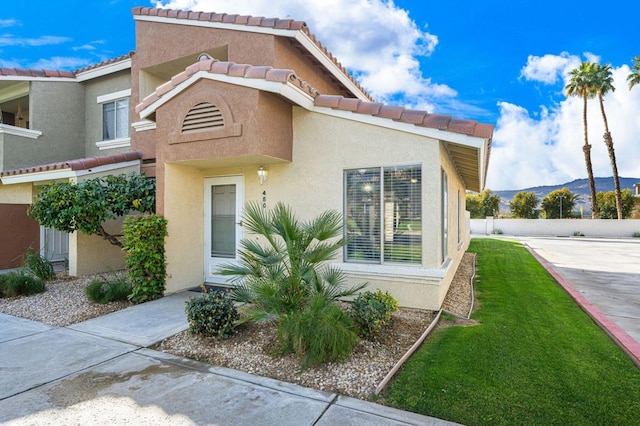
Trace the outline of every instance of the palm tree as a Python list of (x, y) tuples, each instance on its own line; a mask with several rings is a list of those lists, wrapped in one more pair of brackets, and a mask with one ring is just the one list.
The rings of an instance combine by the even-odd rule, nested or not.
[(583, 100), (583, 117), (584, 139), (583, 149), (588, 176), (591, 195), (592, 213), (592, 219), (598, 218), (597, 209), (596, 192), (591, 159), (591, 146), (588, 140), (587, 100), (594, 97), (595, 93), (592, 86), (593, 72), (593, 64), (589, 62), (582, 62), (580, 66), (570, 72), (571, 79), (565, 87), (566, 96), (580, 96)]
[(627, 80), (629, 84), (629, 90), (631, 90), (636, 84), (640, 84), (640, 56), (635, 56), (632, 60), (634, 63), (631, 68), (631, 72), (627, 78)]
[(612, 137), (608, 127), (608, 122), (604, 107), (604, 97), (607, 93), (615, 91), (613, 84), (613, 78), (610, 64), (601, 65), (599, 64), (593, 64), (593, 89), (597, 94), (605, 130), (603, 138), (608, 151), (613, 174), (617, 214), (618, 219), (623, 219), (623, 212), (622, 199), (619, 180), (616, 160)]
[(365, 287), (366, 283), (347, 288), (344, 285), (345, 277), (341, 270), (329, 264), (346, 244), (346, 240), (341, 238), (343, 230), (341, 213), (334, 211), (327, 211), (308, 222), (300, 222), (288, 206), (278, 202), (272, 211), (264, 210), (260, 204), (251, 202), (246, 205), (243, 219), (245, 228), (251, 233), (262, 237), (263, 244), (253, 238), (243, 239), (239, 250), (240, 264), (225, 264), (219, 269), (219, 274), (231, 277), (236, 286), (231, 293), (233, 300), (248, 304), (243, 307), (248, 321), (278, 321), (288, 314), (305, 309), (315, 296), (330, 301), (356, 294)]

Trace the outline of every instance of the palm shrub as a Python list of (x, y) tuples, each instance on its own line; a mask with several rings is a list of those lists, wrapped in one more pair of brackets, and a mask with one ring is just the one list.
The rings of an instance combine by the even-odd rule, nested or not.
[[(231, 293), (233, 300), (247, 304), (242, 308), (245, 315), (244, 321), (275, 321), (279, 329), (279, 343), (283, 349), (292, 348), (299, 354), (317, 350), (317, 345), (296, 344), (292, 346), (288, 332), (284, 332), (288, 322), (293, 321), (301, 327), (311, 327), (307, 332), (312, 333), (314, 326), (302, 319), (303, 313), (307, 315), (338, 317), (333, 308), (327, 307), (320, 309), (318, 299), (330, 304), (342, 297), (352, 296), (364, 288), (366, 284), (356, 285), (348, 288), (344, 286), (345, 277), (340, 269), (327, 264), (338, 254), (346, 242), (342, 236), (342, 215), (335, 211), (327, 211), (306, 223), (297, 219), (290, 208), (280, 202), (271, 210), (263, 209), (259, 203), (247, 203), (243, 221), (247, 230), (262, 237), (264, 244), (254, 239), (243, 239), (239, 250), (240, 264), (224, 264), (218, 273), (231, 277), (236, 286)], [(348, 333), (342, 333), (343, 338), (349, 345), (352, 341)], [(335, 327), (343, 327), (341, 319), (332, 322)], [(332, 358), (333, 351), (329, 350), (327, 360)]]
[(315, 294), (304, 308), (287, 314), (282, 318), (278, 331), (278, 337), (282, 353), (294, 353), (302, 358), (302, 368), (324, 364), (329, 361), (338, 361), (344, 359), (350, 355), (358, 341), (355, 325), (350, 316), (336, 304), (319, 294)]

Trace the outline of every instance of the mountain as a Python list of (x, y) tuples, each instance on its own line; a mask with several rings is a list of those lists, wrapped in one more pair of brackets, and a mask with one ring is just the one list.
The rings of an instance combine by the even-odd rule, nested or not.
[[(534, 192), (541, 201), (548, 193), (559, 189), (566, 188), (578, 196), (575, 207), (576, 211), (582, 204), (585, 213), (590, 213), (591, 209), (590, 200), (590, 192), (588, 179), (578, 179), (568, 182), (562, 184), (532, 187), (523, 189), (514, 190), (492, 191), (497, 195), (501, 197), (500, 211), (510, 211), (509, 203), (516, 193), (524, 191), (527, 192)], [(606, 192), (614, 190), (613, 177), (595, 177), (596, 192)], [(640, 183), (640, 178), (631, 178), (619, 177), (621, 190), (627, 188), (634, 192), (634, 184)]]

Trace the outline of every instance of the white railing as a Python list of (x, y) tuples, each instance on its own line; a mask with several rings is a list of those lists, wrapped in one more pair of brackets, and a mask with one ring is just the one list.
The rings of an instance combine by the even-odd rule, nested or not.
[(0, 135), (5, 134), (36, 139), (42, 135), (42, 132), (40, 131), (28, 129), (2, 123), (0, 123)]

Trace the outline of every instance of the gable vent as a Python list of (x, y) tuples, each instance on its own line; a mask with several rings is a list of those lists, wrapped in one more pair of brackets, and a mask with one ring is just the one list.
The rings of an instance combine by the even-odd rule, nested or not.
[(201, 103), (194, 106), (187, 114), (184, 119), (182, 126), (182, 133), (189, 133), (216, 129), (219, 128), (224, 127), (224, 120), (221, 112), (218, 107), (210, 103)]

